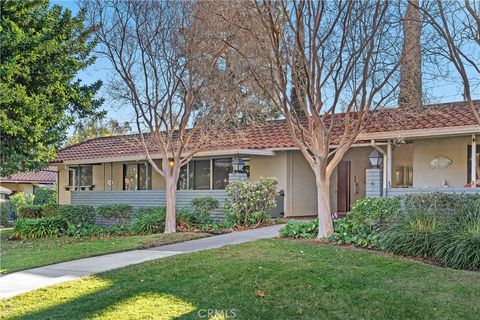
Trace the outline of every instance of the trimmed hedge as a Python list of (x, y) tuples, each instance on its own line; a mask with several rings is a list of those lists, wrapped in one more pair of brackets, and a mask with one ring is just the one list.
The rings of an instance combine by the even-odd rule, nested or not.
[(78, 226), (86, 224), (94, 224), (96, 215), (95, 210), (93, 206), (83, 205), (60, 205), (60, 214), (66, 221), (69, 224)]
[(116, 204), (114, 205), (107, 205), (98, 207), (96, 210), (97, 215), (108, 219), (112, 219), (115, 221), (115, 225), (123, 226), (129, 224), (131, 218), (132, 208), (130, 205), (122, 204)]

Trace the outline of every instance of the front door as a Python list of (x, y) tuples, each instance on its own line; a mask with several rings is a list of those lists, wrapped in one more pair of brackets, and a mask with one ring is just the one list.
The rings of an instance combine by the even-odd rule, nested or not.
[(348, 212), (350, 209), (350, 165), (351, 165), (350, 161), (341, 161), (337, 167), (337, 212)]

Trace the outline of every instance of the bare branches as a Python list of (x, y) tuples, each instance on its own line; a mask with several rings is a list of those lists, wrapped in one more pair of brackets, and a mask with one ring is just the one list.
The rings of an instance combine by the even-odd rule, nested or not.
[(447, 1), (433, 0), (420, 7), (412, 1), (413, 5), (417, 6), (425, 22), (434, 30), (441, 40), (435, 48), (436, 54), (440, 55), (451, 62), (460, 77), (462, 81), (465, 100), (471, 108), (473, 115), (480, 126), (480, 116), (474, 105), (472, 95), (472, 91), (480, 89), (480, 6), (478, 1), (465, 0), (463, 3), (459, 1)]

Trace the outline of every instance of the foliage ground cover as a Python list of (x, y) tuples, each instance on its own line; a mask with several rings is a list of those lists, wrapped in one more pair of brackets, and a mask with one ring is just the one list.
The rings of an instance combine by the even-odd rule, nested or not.
[(232, 309), (236, 319), (472, 319), (478, 319), (480, 312), (480, 273), (448, 269), (407, 260), (403, 258), (376, 252), (332, 246), (320, 246), (313, 243), (282, 240), (263, 240), (250, 243), (152, 261), (69, 282), (28, 293), (0, 302), (0, 311), (5, 319), (121, 319), (153, 318), (158, 319), (196, 319), (210, 309), (224, 314), (215, 319), (226, 319), (225, 312), (232, 316)]
[(7, 239), (14, 234), (12, 229), (0, 229), (0, 268), (2, 273), (8, 273), (61, 262), (93, 256), (116, 252), (157, 246), (201, 238), (208, 235), (204, 233), (151, 234), (145, 235), (123, 236), (75, 237), (42, 238), (38, 239), (18, 240), (13, 241)]

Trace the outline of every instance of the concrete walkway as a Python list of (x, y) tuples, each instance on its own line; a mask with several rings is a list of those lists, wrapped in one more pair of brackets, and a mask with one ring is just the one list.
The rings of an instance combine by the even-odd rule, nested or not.
[(148, 261), (181, 254), (217, 248), (230, 245), (254, 241), (260, 239), (275, 238), (278, 234), (278, 232), (282, 225), (276, 225), (267, 227), (232, 233), (157, 247), (141, 250), (134, 250), (75, 260), (8, 274), (0, 277), (0, 298), (8, 298), (33, 290), (79, 278), (83, 276), (102, 272)]

